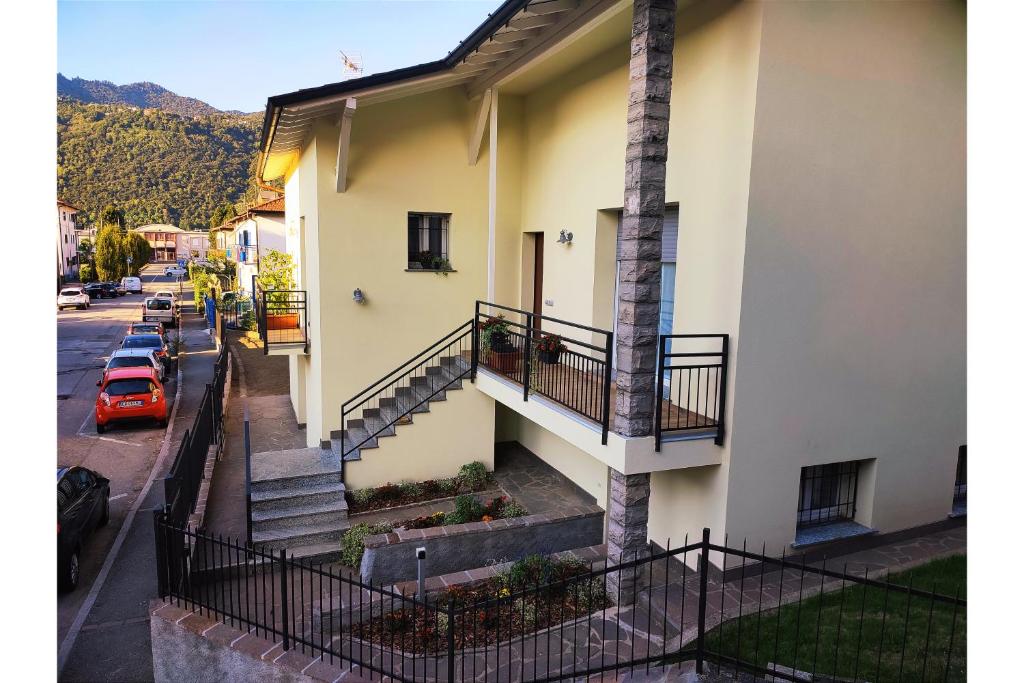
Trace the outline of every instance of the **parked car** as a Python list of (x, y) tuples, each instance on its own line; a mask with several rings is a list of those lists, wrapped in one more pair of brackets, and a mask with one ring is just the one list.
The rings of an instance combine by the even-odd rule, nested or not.
[(104, 369), (101, 379), (97, 381), (97, 386), (101, 386), (103, 380), (110, 370), (125, 367), (147, 367), (155, 369), (161, 382), (165, 382), (166, 374), (166, 366), (155, 350), (146, 348), (134, 348), (132, 349), (118, 349), (113, 352)]
[(71, 591), (77, 586), (80, 576), (80, 555), (83, 543), (94, 529), (106, 525), (109, 519), (109, 480), (84, 467), (57, 467), (57, 564), (58, 590), (64, 592)]
[(172, 277), (182, 277), (186, 275), (187, 271), (186, 269), (180, 266), (167, 266), (165, 269), (165, 276)]
[(132, 349), (146, 349), (153, 350), (161, 361), (166, 364), (170, 362), (170, 359), (168, 347), (163, 337), (156, 334), (131, 334), (125, 336), (121, 344), (121, 349), (129, 350)]
[(143, 292), (141, 279), (139, 277), (127, 276), (121, 279), (122, 286), (124, 287), (127, 293), (140, 294)]
[(167, 423), (167, 410), (163, 387), (156, 370), (144, 367), (130, 367), (111, 369), (102, 381), (96, 401), (95, 412), (97, 433), (104, 433), (108, 425), (115, 421), (149, 419), (156, 420), (160, 427), (165, 427)]
[(153, 296), (157, 298), (165, 298), (170, 299), (177, 304), (177, 296), (173, 291), (169, 290), (158, 290)]
[(104, 292), (104, 296), (108, 298), (116, 298), (121, 295), (118, 291), (116, 283), (110, 282), (104, 282), (100, 283), (102, 288)]
[(130, 324), (127, 333), (128, 335), (143, 334), (157, 334), (163, 337), (165, 333), (165, 330), (163, 324), (159, 322), (135, 322)]
[(118, 296), (124, 296), (127, 294), (127, 290), (122, 280), (118, 282), (114, 283), (116, 292), (117, 292)]
[(73, 307), (79, 309), (88, 309), (90, 305), (90, 296), (81, 288), (68, 288), (60, 290), (57, 300), (57, 306), (59, 311), (66, 307)]
[(177, 317), (178, 319), (177, 307), (174, 301), (170, 299), (158, 297), (148, 297), (143, 301), (142, 308), (142, 314), (143, 322), (161, 322), (166, 326), (173, 327), (177, 326)]
[(110, 296), (102, 283), (91, 283), (84, 286), (85, 293), (89, 295), (90, 299), (95, 299), (110, 298)]

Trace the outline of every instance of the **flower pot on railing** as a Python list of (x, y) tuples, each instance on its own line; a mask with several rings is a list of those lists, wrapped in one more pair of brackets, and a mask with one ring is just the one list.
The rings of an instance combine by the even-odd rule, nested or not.
[(284, 330), (295, 329), (299, 327), (299, 313), (275, 314), (268, 313), (266, 316), (266, 330)]
[(518, 353), (510, 343), (504, 346), (488, 349), (485, 353), (484, 363), (489, 367), (499, 372), (506, 374), (510, 374), (515, 372), (517, 368)]
[(558, 363), (560, 358), (561, 353), (560, 349), (546, 351), (541, 349), (538, 353), (538, 359), (543, 363), (552, 365)]

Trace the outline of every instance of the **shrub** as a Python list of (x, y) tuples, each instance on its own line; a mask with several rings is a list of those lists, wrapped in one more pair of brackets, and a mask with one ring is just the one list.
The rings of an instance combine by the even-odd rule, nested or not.
[(402, 497), (415, 497), (420, 495), (423, 489), (418, 483), (403, 483), (399, 485), (399, 495)]
[(372, 502), (374, 495), (374, 489), (361, 489), (350, 492), (351, 494), (354, 505), (361, 508), (367, 506)]
[(439, 490), (446, 496), (451, 496), (457, 494), (460, 486), (460, 480), (457, 476), (453, 478), (445, 479), (438, 481)]
[(469, 491), (476, 491), (486, 486), (488, 479), (488, 474), (485, 465), (479, 461), (465, 464), (461, 467), (458, 476), (459, 481), (462, 487)]
[(79, 278), (81, 282), (88, 283), (96, 280), (95, 271), (91, 263), (84, 263), (80, 265), (79, 274)]
[(362, 523), (353, 526), (342, 536), (341, 543), (342, 547), (341, 556), (342, 564), (354, 568), (359, 568), (365, 548), (363, 541), (367, 536), (389, 532), (393, 529), (389, 522), (380, 522), (373, 525)]
[(501, 508), (500, 517), (505, 519), (526, 516), (528, 511), (520, 504), (513, 500), (505, 502)]
[(455, 502), (455, 510), (445, 516), (445, 524), (461, 524), (479, 520), (484, 512), (484, 507), (472, 494), (463, 494), (456, 497)]

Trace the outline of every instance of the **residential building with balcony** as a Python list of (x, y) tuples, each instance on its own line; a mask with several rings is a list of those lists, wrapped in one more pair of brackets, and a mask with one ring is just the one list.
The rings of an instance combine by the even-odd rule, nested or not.
[(285, 244), (295, 259), (303, 304), (291, 337), (275, 346), (276, 325), (260, 325), (269, 352), (289, 355), (292, 406), (306, 430), (311, 460), (331, 449), (349, 489), (450, 476), (466, 461), (493, 463), (495, 442), (517, 441), (567, 477), (605, 509), (610, 556), (712, 529), (717, 537), (763, 539), (772, 555), (856, 534), (893, 532), (944, 520), (959, 490), (958, 455), (966, 442), (965, 9), (961, 3), (737, 3), (712, 0), (678, 3), (601, 0), (509, 0), (443, 60), (269, 98), (258, 169), (263, 180), (283, 179)]
[(57, 283), (58, 289), (66, 282), (78, 280), (78, 250), (79, 238), (76, 226), (76, 214), (80, 211), (77, 207), (58, 199), (57, 204)]
[(236, 263), (236, 269), (240, 291), (250, 292), (253, 290), (253, 278), (259, 273), (259, 258), (272, 250), (287, 252), (287, 244), (285, 230), (285, 198), (281, 195), (260, 202), (214, 229), (217, 242), (217, 248), (223, 250), (227, 259)]
[(167, 224), (149, 224), (133, 229), (145, 237), (152, 250), (151, 262), (169, 262), (179, 259), (204, 258), (209, 248), (209, 235), (204, 231), (187, 231), (175, 226)]

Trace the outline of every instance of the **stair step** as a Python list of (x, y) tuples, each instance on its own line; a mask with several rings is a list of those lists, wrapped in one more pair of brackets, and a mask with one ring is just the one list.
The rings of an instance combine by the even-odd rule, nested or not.
[(299, 485), (268, 491), (257, 491), (252, 493), (251, 497), (253, 513), (302, 505), (310, 505), (344, 499), (345, 485), (338, 481), (336, 474), (334, 482), (327, 484), (318, 484), (306, 486)]
[(345, 521), (348, 516), (348, 506), (343, 496), (339, 499), (323, 503), (294, 505), (271, 510), (253, 511), (252, 516), (253, 530), (263, 532), (290, 529), (314, 525), (321, 526)]
[[(396, 400), (405, 402), (404, 410), (406, 410), (411, 406), (418, 406), (413, 410), (413, 414), (430, 412), (429, 403), (432, 402), (426, 400), (432, 392), (425, 386), (416, 386), (412, 387), (400, 387), (395, 390)], [(432, 400), (443, 400), (443, 397), (439, 398), (435, 398)]]
[(299, 546), (289, 549), (288, 555), (293, 558), (302, 560), (308, 563), (321, 564), (325, 564), (338, 562), (341, 558), (341, 550), (339, 542), (324, 543)]
[[(405, 414), (409, 407), (413, 405), (411, 401), (407, 402), (399, 399), (381, 399), (381, 405), (379, 409), (380, 416), (389, 422), (399, 426), (406, 424), (410, 424), (413, 422), (411, 414)], [(398, 415), (402, 415), (401, 419)]]
[[(378, 447), (376, 438), (369, 438), (369, 432), (360, 425), (344, 430), (342, 442), (344, 446), (343, 453), (347, 453), (355, 448), (361, 449), (370, 449)], [(349, 421), (350, 425), (356, 421)]]
[(337, 469), (319, 474), (306, 474), (291, 476), (285, 476), (256, 480), (252, 480), (252, 494), (260, 493), (281, 492), (292, 490), (310, 488), (339, 483), (340, 469), (340, 458)]
[(391, 436), (395, 435), (395, 429), (391, 422), (386, 416), (381, 414), (381, 408), (374, 408), (363, 410), (362, 427), (370, 434), (374, 434), (376, 438)]
[(258, 546), (264, 546), (275, 549), (290, 549), (305, 546), (336, 543), (340, 550), (340, 541), (343, 534), (351, 525), (349, 520), (331, 522), (323, 524), (310, 524), (265, 531), (253, 531), (253, 543)]

